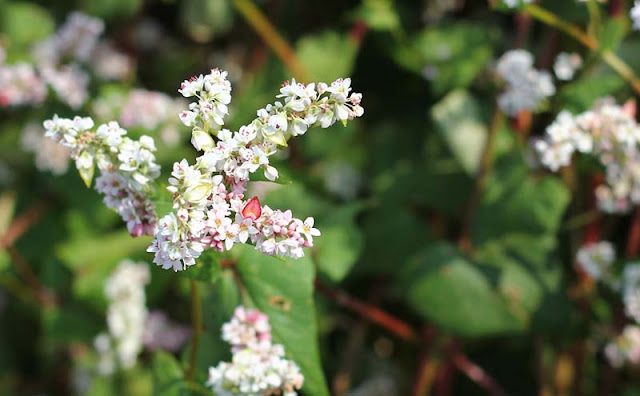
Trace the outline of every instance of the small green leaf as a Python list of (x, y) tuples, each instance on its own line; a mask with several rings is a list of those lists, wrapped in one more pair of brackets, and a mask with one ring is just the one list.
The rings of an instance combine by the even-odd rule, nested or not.
[(364, 21), (370, 29), (380, 31), (394, 31), (401, 27), (399, 17), (394, 7), (394, 4), (392, 0), (363, 0), (352, 15), (352, 19)]
[(9, 2), (5, 4), (0, 4), (0, 31), (7, 36), (11, 44), (18, 49), (27, 46), (45, 38), (53, 33), (55, 26), (53, 19), (47, 10), (31, 2)]

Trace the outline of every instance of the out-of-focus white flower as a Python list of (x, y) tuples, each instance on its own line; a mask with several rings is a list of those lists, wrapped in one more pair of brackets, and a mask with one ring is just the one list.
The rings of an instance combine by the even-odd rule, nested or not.
[(498, 61), (496, 68), (498, 75), (506, 81), (507, 85), (505, 91), (498, 97), (498, 104), (501, 109), (510, 116), (514, 116), (524, 110), (534, 111), (549, 97), (555, 94), (555, 86), (548, 72), (536, 70), (533, 66), (533, 56), (527, 50), (511, 50), (504, 54)]
[(555, 121), (547, 129), (545, 139), (536, 143), (536, 148), (540, 155), (542, 163), (553, 171), (570, 163), (572, 154), (576, 151), (596, 155), (606, 170), (606, 184), (597, 187), (596, 196), (601, 210), (613, 213), (624, 213), (634, 205), (640, 203), (640, 152), (637, 147), (640, 142), (640, 125), (636, 122), (632, 106), (618, 106), (612, 100), (606, 99), (596, 103), (592, 109), (576, 116), (564, 112), (560, 113)]
[(611, 272), (611, 268), (616, 258), (615, 250), (612, 244), (607, 241), (601, 241), (601, 242), (589, 244), (581, 247), (577, 252), (576, 259), (578, 264), (592, 279), (597, 280), (605, 279), (609, 278)]
[(46, 84), (31, 65), (22, 62), (11, 65), (0, 64), (0, 107), (40, 104), (45, 100), (47, 92)]
[(124, 53), (119, 51), (108, 41), (103, 41), (98, 44), (91, 58), (91, 65), (98, 78), (105, 80), (126, 80), (133, 73), (134, 65), (133, 59)]
[(611, 365), (615, 367), (620, 367), (626, 364), (636, 365), (640, 363), (640, 327), (634, 325), (630, 325), (625, 327), (621, 335), (618, 336), (605, 347), (605, 354)]
[(503, 0), (503, 2), (506, 6), (510, 8), (514, 8), (522, 5), (531, 3), (534, 1), (532, 0)]
[(245, 308), (241, 306), (236, 308), (234, 315), (231, 321), (223, 326), (223, 339), (231, 343), (233, 355), (231, 362), (220, 362), (217, 367), (209, 367), (209, 377), (207, 383), (217, 395), (226, 396), (268, 396), (273, 395), (296, 396), (297, 392), (302, 386), (304, 379), (298, 366), (294, 362), (284, 358), (285, 353), (283, 345), (271, 344), (271, 328), (268, 322), (268, 317), (262, 312)]
[(117, 369), (127, 369), (133, 367), (142, 348), (143, 344), (142, 340), (148, 313), (146, 307), (144, 286), (149, 283), (150, 275), (147, 263), (136, 263), (130, 260), (123, 260), (117, 267), (113, 273), (106, 281), (104, 291), (109, 303), (107, 314), (108, 333), (101, 333), (94, 339), (94, 345), (100, 356), (98, 371), (105, 376), (111, 374)]
[(567, 81), (572, 79), (575, 73), (582, 65), (582, 59), (579, 54), (575, 53), (569, 53), (563, 52), (557, 55), (554, 65), (554, 73), (558, 79)]
[(42, 127), (34, 123), (29, 123), (24, 128), (22, 132), (21, 143), (23, 150), (35, 153), (35, 163), (37, 168), (42, 171), (50, 171), (56, 175), (60, 175), (65, 174), (68, 168), (70, 151), (66, 148), (49, 139), (44, 136), (45, 131)]
[(34, 51), (34, 57), (38, 60), (40, 64), (46, 64), (50, 65), (57, 64), (68, 58), (82, 62), (87, 62), (90, 58), (101, 34), (104, 29), (104, 23), (100, 19), (94, 18), (79, 12), (74, 12), (70, 14), (65, 22), (56, 33), (56, 34), (39, 44)]
[(640, 1), (636, 0), (635, 0), (632, 8), (630, 12), (630, 17), (632, 21), (633, 25), (634, 30), (640, 30)]
[(76, 109), (86, 102), (88, 95), (88, 85), (89, 79), (88, 75), (77, 66), (78, 65), (64, 65), (57, 68), (48, 65), (41, 67), (41, 74), (44, 79), (53, 89), (59, 98), (73, 109)]

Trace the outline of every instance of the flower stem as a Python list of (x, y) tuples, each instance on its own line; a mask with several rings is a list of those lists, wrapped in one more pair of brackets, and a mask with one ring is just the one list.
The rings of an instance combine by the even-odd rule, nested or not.
[(194, 380), (197, 363), (197, 357), (199, 346), (200, 335), (202, 327), (202, 315), (198, 284), (194, 279), (190, 280), (191, 298), (192, 322), (192, 339), (189, 358), (189, 366), (186, 378), (189, 382)]
[(622, 77), (629, 82), (631, 86), (636, 92), (640, 94), (640, 81), (631, 68), (620, 58), (610, 50), (606, 49), (602, 50), (598, 41), (585, 32), (579, 27), (560, 18), (554, 14), (539, 6), (534, 4), (529, 4), (523, 10), (536, 19), (548, 25), (555, 27), (569, 35), (591, 50), (600, 51), (603, 60), (615, 71)]
[(310, 81), (310, 74), (302, 64), (294, 51), (278, 32), (271, 23), (256, 5), (250, 0), (233, 0), (233, 4), (237, 10), (262, 39), (274, 52), (289, 70), (298, 80), (305, 81)]
[(407, 323), (376, 307), (356, 299), (341, 291), (332, 288), (316, 279), (315, 286), (316, 290), (338, 304), (347, 308), (361, 315), (372, 322), (377, 324), (404, 340), (409, 341), (415, 341), (419, 338), (417, 332)]
[(496, 105), (491, 121), (487, 138), (478, 169), (470, 198), (467, 204), (461, 234), (458, 243), (460, 249), (466, 252), (470, 252), (472, 248), (471, 237), (471, 230), (473, 222), (474, 213), (479, 205), (481, 197), (487, 181), (489, 172), (491, 166), (493, 154), (493, 148), (497, 135), (498, 128), (503, 118), (503, 114)]

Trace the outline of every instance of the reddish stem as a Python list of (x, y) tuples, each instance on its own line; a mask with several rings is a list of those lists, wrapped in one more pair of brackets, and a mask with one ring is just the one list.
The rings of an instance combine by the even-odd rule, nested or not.
[(500, 385), (479, 366), (472, 362), (462, 353), (458, 352), (453, 356), (452, 361), (454, 366), (463, 373), (471, 380), (487, 391), (490, 395), (497, 396), (505, 396), (506, 392), (502, 389)]
[(640, 207), (636, 207), (632, 218), (629, 233), (626, 251), (626, 258), (629, 259), (636, 257), (640, 248)]
[(28, 209), (19, 216), (15, 218), (8, 228), (5, 234), (0, 239), (0, 249), (4, 249), (13, 245), (15, 241), (19, 239), (34, 223), (42, 217), (46, 210), (46, 205), (41, 201), (37, 201)]
[(610, 0), (609, 3), (609, 15), (612, 17), (619, 17), (623, 15), (624, 11), (624, 0)]
[(336, 290), (316, 279), (315, 284), (316, 290), (338, 304), (351, 310), (361, 315), (366, 319), (381, 326), (402, 339), (408, 341), (417, 341), (419, 337), (414, 329), (407, 323), (395, 317), (376, 307), (356, 299), (341, 291)]
[(360, 47), (368, 30), (368, 26), (363, 20), (357, 20), (349, 31), (349, 36), (352, 41), (356, 44), (356, 46)]

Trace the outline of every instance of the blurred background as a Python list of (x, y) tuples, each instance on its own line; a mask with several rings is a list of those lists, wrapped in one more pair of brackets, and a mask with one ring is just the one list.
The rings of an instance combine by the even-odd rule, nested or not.
[[(509, 395), (640, 394), (637, 369), (613, 371), (602, 354), (602, 347), (620, 327), (620, 299), (581, 278), (574, 268), (574, 255), (590, 217), (581, 217), (586, 207), (589, 185), (586, 173), (573, 175), (573, 181), (540, 170), (527, 138), (541, 134), (559, 110), (585, 111), (600, 96), (612, 94), (625, 101), (632, 93), (623, 80), (573, 40), (525, 16), (492, 9), (486, 0), (338, 0), (312, 1), (276, 0), (0, 0), (0, 307), (0, 395), (64, 395), (153, 394), (152, 351), (165, 348), (184, 362), (189, 325), (189, 279), (150, 265), (151, 281), (146, 288), (148, 309), (163, 317), (163, 332), (173, 331), (173, 343), (148, 344), (137, 365), (116, 378), (97, 375), (93, 338), (106, 327), (104, 281), (123, 258), (151, 263), (148, 237), (131, 238), (117, 215), (105, 207), (95, 189), (87, 189), (63, 150), (43, 138), (42, 121), (53, 116), (90, 115), (99, 123), (117, 119), (133, 136), (153, 135), (165, 181), (174, 161), (196, 158), (188, 130), (176, 116), (188, 103), (176, 92), (182, 81), (216, 67), (227, 71), (234, 91), (226, 126), (233, 130), (255, 118), (255, 111), (273, 102), (282, 82), (292, 77), (305, 82), (351, 77), (354, 91), (363, 93), (364, 116), (348, 125), (314, 130), (295, 140), (275, 163), (288, 184), (254, 183), (249, 189), (271, 208), (292, 209), (296, 217), (314, 216), (322, 234), (310, 254), (317, 269), (316, 304), (323, 369), (332, 395), (501, 394), (500, 387)], [(495, 103), (502, 84), (494, 74), (495, 59), (512, 47), (531, 50), (540, 69), (550, 69), (558, 51), (585, 53), (585, 70), (577, 79), (558, 85), (557, 93), (540, 115), (498, 116)], [(204, 286), (203, 298), (205, 333), (198, 366), (201, 373), (228, 355), (220, 346), (219, 329), (239, 302), (231, 273), (225, 272), (217, 284)], [(51, 52), (50, 38), (78, 11), (97, 20), (87, 22), (76, 14), (82, 29), (74, 57)], [(640, 63), (637, 34), (623, 38), (614, 24), (603, 35), (635, 69)], [(580, 26), (590, 21), (585, 6), (573, 0), (547, 0), (539, 4)], [(630, 218), (621, 216), (604, 219), (614, 245), (623, 249)], [(496, 130), (491, 172), (479, 177), (488, 130)], [(5, 93), (20, 83), (27, 93), (9, 98)], [(59, 68), (46, 69), (53, 58)], [(608, 7), (600, 6), (605, 21)]]

